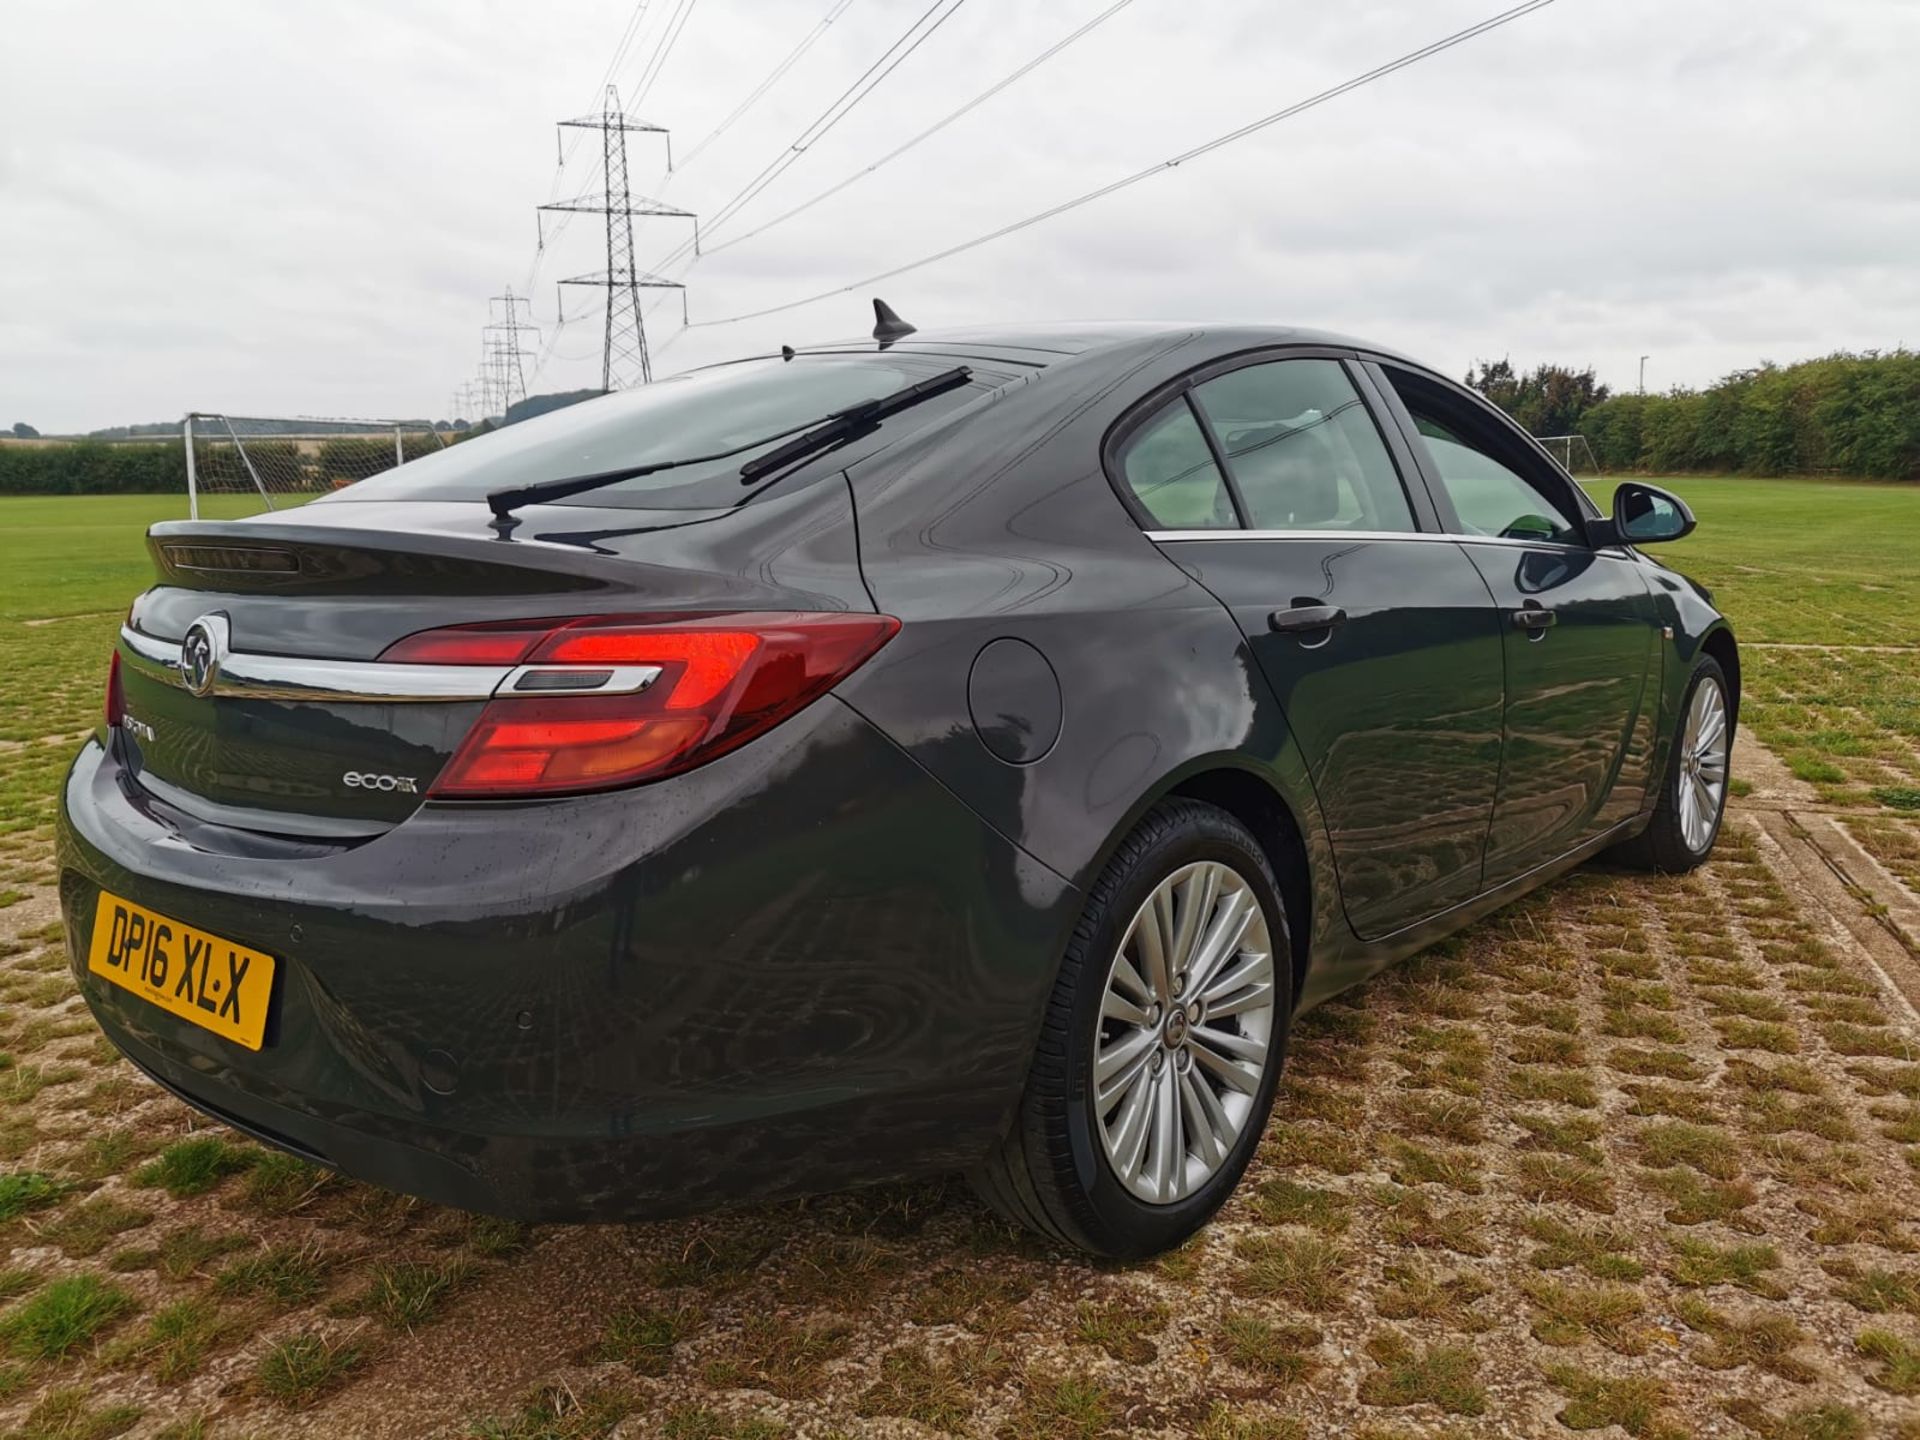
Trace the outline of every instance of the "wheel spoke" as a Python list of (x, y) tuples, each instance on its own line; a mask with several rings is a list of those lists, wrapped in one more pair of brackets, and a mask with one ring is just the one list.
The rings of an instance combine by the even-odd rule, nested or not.
[(1195, 1063), (1204, 1066), (1209, 1072), (1243, 1094), (1251, 1096), (1258, 1090), (1260, 1077), (1258, 1073), (1249, 1074), (1243, 1066), (1217, 1053), (1212, 1049), (1202, 1045), (1194, 1045), (1191, 1050)]
[(1134, 1029), (1099, 1053), (1095, 1067), (1095, 1081), (1098, 1092), (1104, 1096), (1111, 1087), (1111, 1082), (1149, 1055), (1157, 1043), (1156, 1032), (1146, 1029)]
[(1696, 776), (1693, 782), (1696, 792), (1696, 808), (1699, 816), (1702, 836), (1712, 827), (1719, 808), (1717, 798), (1713, 790), (1704, 779)]
[(1143, 1066), (1126, 1096), (1112, 1150), (1115, 1166), (1122, 1179), (1131, 1184), (1138, 1179), (1149, 1131), (1153, 1108), (1154, 1078)]
[(1152, 1145), (1152, 1178), (1156, 1197), (1163, 1199), (1172, 1199), (1172, 1188), (1185, 1156), (1179, 1138), (1179, 1109), (1171, 1067), (1167, 1067), (1154, 1077), (1155, 1097)]
[(1104, 1018), (1123, 1022), (1138, 1027), (1144, 1027), (1150, 1024), (1148, 1012), (1113, 988), (1109, 988), (1103, 997), (1102, 1014)]
[(1168, 960), (1175, 973), (1191, 970), (1195, 958), (1194, 951), (1203, 927), (1212, 912), (1219, 887), (1219, 869), (1209, 865), (1201, 867), (1180, 886), (1174, 937), (1169, 950)]
[(1164, 1003), (1171, 995), (1171, 959), (1168, 953), (1171, 943), (1170, 897), (1164, 887), (1154, 892), (1136, 923), (1136, 938), (1144, 968), (1144, 977), (1151, 998)]
[(1217, 1003), (1210, 1003), (1206, 1014), (1209, 1020), (1222, 1019), (1270, 1007), (1274, 1001), (1274, 987), (1271, 981), (1271, 967), (1267, 966), (1267, 978), (1239, 987)]
[[(1209, 1018), (1238, 1013), (1248, 1007), (1240, 1001), (1242, 991), (1271, 981), (1273, 974), (1271, 956), (1264, 952), (1240, 951), (1235, 965), (1216, 974), (1200, 994)], [(1229, 1002), (1234, 1002), (1234, 1008), (1227, 1008)]]
[[(1112, 980), (1109, 987), (1109, 994), (1114, 993), (1112, 988), (1116, 985), (1137, 1001), (1151, 1003), (1156, 999), (1146, 981), (1128, 958), (1123, 944), (1122, 950), (1115, 963)], [(1137, 934), (1129, 934), (1129, 942), (1137, 940)], [(1136, 931), (1139, 924), (1136, 920)]]
[(1233, 891), (1219, 908), (1216, 917), (1207, 931), (1189, 968), (1189, 993), (1206, 989), (1221, 966), (1236, 953), (1240, 942), (1258, 911), (1258, 906), (1249, 890), (1241, 888)]
[(1213, 1170), (1224, 1160), (1234, 1126), (1211, 1089), (1196, 1071), (1190, 1067), (1178, 1076), (1189, 1132), (1194, 1136), (1195, 1146), (1208, 1170)]
[(1263, 1063), (1268, 1049), (1264, 1042), (1205, 1024), (1195, 1026), (1189, 1033), (1196, 1045), (1205, 1045), (1230, 1058), (1249, 1062), (1257, 1066)]
[(1715, 749), (1726, 731), (1726, 718), (1724, 710), (1720, 706), (1716, 705), (1711, 708), (1696, 740), (1696, 749), (1703, 753)]

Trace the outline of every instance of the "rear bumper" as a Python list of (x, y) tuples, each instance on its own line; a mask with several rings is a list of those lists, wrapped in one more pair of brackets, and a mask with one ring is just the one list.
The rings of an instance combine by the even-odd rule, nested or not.
[[(517, 805), (428, 805), (382, 837), (345, 846), (212, 845), (144, 802), (111, 752), (90, 741), (68, 773), (59, 830), (62, 899), (76, 980), (104, 1030), (142, 1068), (193, 1104), (251, 1133), (362, 1178), (448, 1204), (528, 1219), (623, 1219), (966, 1166), (986, 1150), (1017, 1096), (1057, 954), (1078, 902), (1064, 882), (999, 836), (838, 700), (827, 699), (762, 739), (688, 775), (621, 793)], [(96, 902), (102, 889), (277, 958), (265, 1045), (249, 1052), (86, 973)]]

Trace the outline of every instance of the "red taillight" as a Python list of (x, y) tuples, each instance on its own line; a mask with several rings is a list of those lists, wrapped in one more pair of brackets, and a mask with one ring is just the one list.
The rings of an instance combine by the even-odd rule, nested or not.
[(396, 641), (381, 656), (382, 661), (437, 664), (510, 665), (519, 663), (555, 627), (552, 620), (530, 620), (455, 626), (419, 632)]
[(541, 623), (540, 630), (509, 633), (505, 627), (455, 627), (408, 637), (386, 651), (382, 659), (452, 663), (657, 666), (661, 674), (644, 691), (619, 695), (511, 696), (493, 698), (429, 791), (440, 798), (499, 798), (614, 788), (683, 772), (730, 750), (792, 716), (870, 658), (900, 627), (890, 616), (822, 613), (760, 613), (646, 620), (603, 618)]
[(124, 713), (120, 655), (117, 649), (111, 654), (104, 706), (104, 720), (109, 731), (117, 729), (121, 723)]

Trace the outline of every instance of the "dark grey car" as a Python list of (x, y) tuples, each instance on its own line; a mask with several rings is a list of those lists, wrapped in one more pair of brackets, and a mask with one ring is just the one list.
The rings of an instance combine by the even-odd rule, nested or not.
[(509, 427), (277, 516), (153, 528), (157, 583), (134, 604), (115, 656), (106, 720), (65, 781), (60, 876), (76, 975), (103, 1027), (137, 1064), (204, 1111), (313, 1160), (445, 1202), (524, 1217), (619, 1218), (955, 1169), (1007, 1214), (1086, 1250), (1132, 1256), (1178, 1243), (1225, 1200), (1260, 1136), (1296, 1013), (1598, 852), (1672, 870), (1700, 863), (1719, 828), (1740, 675), (1732, 634), (1703, 590), (1633, 548), (1692, 528), (1678, 499), (1630, 482), (1604, 517), (1534, 443), (1476, 397), (1427, 369), (1360, 342), (1286, 329), (1158, 324), (976, 332), (832, 346), (712, 368)]

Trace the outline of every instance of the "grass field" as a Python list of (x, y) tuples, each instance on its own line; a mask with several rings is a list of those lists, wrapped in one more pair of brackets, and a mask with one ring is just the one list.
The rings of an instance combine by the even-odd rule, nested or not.
[[(1668, 486), (1687, 500), (1701, 522), (1693, 537), (1649, 550), (1708, 585), (1745, 642), (1920, 645), (1920, 486), (1733, 477), (1678, 477), (1651, 482)], [(1599, 482), (1588, 487), (1604, 505), (1612, 486)]]
[[(1710, 586), (1746, 648), (1747, 695), (1742, 723), (1829, 803), (1868, 812), (1920, 813), (1920, 651), (1867, 647), (1920, 647), (1920, 487), (1738, 478), (1685, 478), (1666, 482), (1693, 506), (1701, 524), (1694, 535), (1652, 553)], [(1799, 650), (1795, 646), (1850, 646), (1842, 665), (1826, 650)], [(1604, 503), (1610, 486), (1592, 487)]]
[[(78, 735), (94, 720), (114, 628), (147, 575), (141, 528), (182, 508), (172, 499), (0, 500), (0, 625), (10, 682), (0, 692), (0, 1437), (34, 1440), (237, 1440), (237, 1436), (459, 1436), (482, 1440), (890, 1440), (952, 1433), (1017, 1440), (1133, 1435), (1271, 1440), (1596, 1434), (1604, 1440), (1920, 1440), (1920, 1025), (1851, 936), (1794, 878), (1767, 830), (1737, 818), (1712, 865), (1678, 880), (1589, 871), (1541, 892), (1302, 1022), (1270, 1131), (1239, 1195), (1196, 1243), (1151, 1265), (1089, 1266), (1008, 1232), (954, 1184), (891, 1187), (678, 1222), (620, 1227), (517, 1227), (405, 1200), (254, 1147), (153, 1089), (99, 1038), (67, 975), (48, 844), (52, 794)], [(1920, 611), (1920, 488), (1692, 478), (1670, 482), (1699, 512), (1700, 533), (1660, 554), (1712, 586), (1746, 644), (1747, 724), (1893, 871), (1920, 885), (1920, 648)]]

